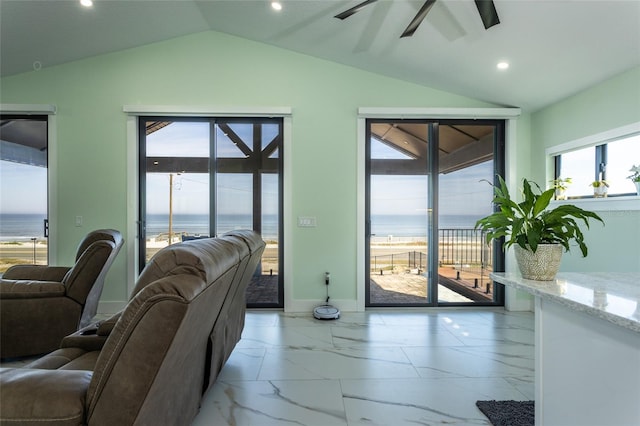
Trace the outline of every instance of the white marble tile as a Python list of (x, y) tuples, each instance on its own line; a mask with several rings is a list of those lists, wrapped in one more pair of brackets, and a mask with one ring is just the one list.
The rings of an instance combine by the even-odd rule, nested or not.
[(238, 348), (236, 347), (223, 367), (218, 376), (218, 380), (257, 380), (266, 350), (263, 348), (251, 349)]
[(383, 346), (387, 347), (400, 346), (450, 346), (463, 345), (462, 341), (456, 338), (453, 334), (446, 330), (442, 329), (432, 329), (419, 326), (385, 326), (350, 328), (332, 328), (333, 337), (333, 341), (336, 347), (372, 347)]
[(236, 347), (241, 348), (310, 348), (333, 347), (333, 340), (330, 327), (309, 326), (303, 327), (283, 327), (279, 326), (265, 327), (245, 327), (242, 334), (242, 338)]
[(362, 326), (374, 325), (378, 324), (382, 325), (384, 322), (380, 314), (373, 312), (342, 312), (338, 319), (326, 320), (315, 319), (310, 311), (309, 313), (304, 313), (282, 314), (277, 325), (286, 326), (315, 326), (319, 327)]
[(384, 324), (390, 326), (402, 327), (409, 326), (422, 327), (426, 329), (437, 329), (443, 326), (439, 313), (428, 312), (416, 310), (408, 310), (406, 311), (393, 311), (381, 313), (380, 317)]
[(534, 339), (534, 330), (522, 328), (512, 328), (510, 327), (478, 325), (460, 326), (455, 325), (449, 328), (452, 334), (466, 345), (471, 346), (505, 344), (525, 345), (532, 346)]
[(283, 313), (278, 311), (260, 310), (247, 310), (245, 317), (245, 327), (276, 326), (280, 320), (280, 318)]
[(371, 347), (360, 349), (326, 349), (304, 350), (282, 350), (274, 349), (268, 350), (264, 358), (258, 380), (276, 380), (325, 379), (352, 378), (378, 378), (419, 377), (418, 373), (401, 348), (381, 348)]
[(534, 361), (533, 346), (496, 344), (492, 346), (431, 348), (425, 347), (407, 347), (402, 349), (423, 378), (457, 378), (482, 377), (486, 378), (499, 377), (509, 377), (534, 376)]
[(524, 395), (525, 399), (530, 400), (535, 400), (535, 379), (532, 375), (531, 377), (525, 376), (521, 376), (519, 377), (506, 377), (505, 380), (510, 384), (515, 387), (518, 391)]
[(348, 425), (343, 403), (341, 387), (338, 380), (303, 380), (281, 381), (238, 381), (226, 382), (218, 380), (204, 397), (200, 412), (192, 426), (231, 425), (235, 426), (256, 425), (278, 425), (335, 426)]
[(341, 380), (345, 407), (349, 425), (433, 425), (437, 424), (460, 425), (489, 425), (488, 421), (475, 405), (476, 400), (499, 399), (497, 400), (514, 399), (525, 400), (524, 396), (503, 379), (467, 378), (463, 379), (408, 379), (386, 380)]
[(488, 421), (475, 406), (475, 400), (500, 399), (530, 400), (534, 395), (533, 344), (533, 313), (510, 313), (498, 308), (453, 309), (379, 310), (345, 314), (337, 321), (318, 321), (309, 314), (288, 314), (270, 311), (249, 311), (243, 336), (214, 385), (204, 398), (201, 411), (194, 422), (195, 426), (294, 425), (326, 426), (363, 425), (489, 425)]

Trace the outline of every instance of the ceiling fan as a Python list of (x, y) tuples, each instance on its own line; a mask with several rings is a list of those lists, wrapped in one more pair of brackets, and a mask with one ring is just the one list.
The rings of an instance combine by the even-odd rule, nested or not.
[[(492, 0), (474, 0), (479, 13), (484, 25), (485, 29), (489, 29), (491, 27), (500, 23), (494, 4)], [(426, 0), (416, 15), (406, 28), (400, 37), (400, 38), (412, 36), (430, 11), (436, 0)], [(378, 0), (367, 0), (333, 17), (343, 20), (358, 12), (366, 6), (375, 2)]]

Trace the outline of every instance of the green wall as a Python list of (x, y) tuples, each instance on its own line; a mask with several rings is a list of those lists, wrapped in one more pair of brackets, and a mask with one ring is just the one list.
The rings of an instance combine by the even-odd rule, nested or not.
[[(545, 165), (545, 149), (568, 142), (634, 123), (640, 122), (640, 66), (610, 79), (564, 100), (532, 114), (531, 152), (533, 164)], [(627, 210), (608, 210), (605, 203), (599, 203), (602, 207), (592, 209), (602, 216), (607, 224), (603, 227), (597, 222), (585, 233), (590, 255), (583, 259), (578, 249), (563, 257), (561, 271), (640, 271), (640, 211), (637, 203), (628, 203), (633, 206)], [(532, 178), (538, 182), (545, 182), (545, 170), (542, 166), (532, 168)], [(640, 165), (640, 157), (634, 163)]]
[[(292, 205), (288, 212), (294, 219), (298, 216), (316, 216), (317, 228), (298, 228), (295, 224), (283, 231), (290, 235), (294, 257), (291, 277), (294, 300), (324, 300), (325, 291), (322, 278), (326, 270), (332, 273), (332, 300), (356, 300), (357, 144), (357, 107), (495, 107), (484, 102), (386, 77), (266, 45), (215, 32), (205, 32), (50, 68), (3, 78), (0, 82), (0, 103), (57, 105), (57, 161), (54, 165), (58, 176), (56, 229), (60, 238), (55, 242), (59, 264), (70, 264), (78, 241), (92, 228), (111, 227), (122, 230), (129, 245), (135, 236), (127, 234), (127, 116), (122, 110), (123, 105), (153, 105), (227, 108), (292, 107), (291, 171)], [(639, 68), (533, 114), (524, 114), (518, 122), (517, 135), (509, 168), (515, 177), (530, 176), (539, 181), (544, 179), (544, 167), (544, 148), (639, 120), (640, 98), (638, 90)], [(596, 267), (568, 255), (563, 262), (564, 270), (628, 270), (632, 259), (638, 271), (640, 252), (637, 244), (640, 219), (637, 211), (605, 213), (607, 230), (595, 229), (589, 233), (593, 258), (605, 260), (606, 267)], [(127, 299), (127, 261), (124, 249), (109, 275), (101, 301), (121, 302)], [(80, 214), (84, 219), (84, 227), (75, 227), (74, 218)]]
[[(495, 105), (389, 78), (281, 49), (214, 32), (206, 32), (58, 66), (4, 78), (0, 82), (1, 103), (52, 104), (57, 106), (58, 157), (55, 166), (59, 178), (57, 223), (59, 239), (55, 242), (61, 264), (70, 264), (76, 244), (89, 229), (111, 227), (126, 231), (127, 187), (126, 115), (122, 111), (123, 105), (213, 106), (217, 108), (286, 106), (292, 108), (292, 199), (291, 216), (317, 216), (318, 227), (285, 229), (291, 236), (295, 258), (292, 267), (293, 299), (323, 301), (325, 293), (321, 275), (327, 270), (332, 272), (332, 300), (354, 300), (356, 296), (356, 194), (357, 190), (356, 123), (357, 107), (491, 107)], [(125, 249), (108, 276), (102, 301), (123, 301), (127, 299)], [(84, 227), (74, 227), (74, 217), (84, 216)], [(135, 235), (124, 235), (130, 244)]]

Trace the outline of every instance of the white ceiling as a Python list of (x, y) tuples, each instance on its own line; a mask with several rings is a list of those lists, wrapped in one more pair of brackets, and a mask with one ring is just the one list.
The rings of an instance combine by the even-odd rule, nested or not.
[[(200, 1), (182, 0), (95, 0), (93, 9), (82, 8), (77, 0), (0, 0), (0, 74), (4, 76), (47, 67), (91, 56), (146, 44), (196, 32), (213, 30), (231, 34), (423, 85), (505, 106), (516, 106), (531, 111), (543, 107), (620, 73), (640, 65), (640, 0), (494, 0), (501, 23), (485, 31), (473, 0), (438, 0), (413, 37), (400, 39), (399, 36), (423, 4), (423, 0), (379, 0), (342, 22), (332, 16), (357, 4), (363, 0), (283, 0), (284, 10), (275, 13), (267, 0)], [(501, 60), (508, 60), (512, 66), (507, 71), (498, 71), (495, 64)]]

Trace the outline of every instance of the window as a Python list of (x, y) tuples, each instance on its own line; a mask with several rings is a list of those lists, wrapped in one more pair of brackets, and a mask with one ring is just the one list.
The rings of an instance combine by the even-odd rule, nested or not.
[(626, 178), (631, 174), (630, 170), (632, 166), (640, 164), (640, 133), (635, 133), (598, 144), (568, 151), (554, 155), (555, 170), (554, 179), (571, 179), (571, 183), (564, 194), (569, 198), (593, 197), (594, 191), (592, 183), (599, 180), (605, 180), (607, 187), (608, 196), (614, 196), (635, 195), (635, 187), (631, 180)]

